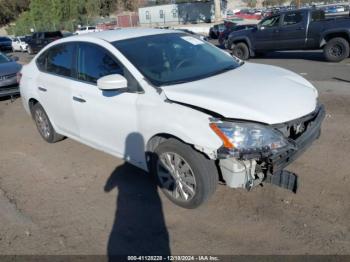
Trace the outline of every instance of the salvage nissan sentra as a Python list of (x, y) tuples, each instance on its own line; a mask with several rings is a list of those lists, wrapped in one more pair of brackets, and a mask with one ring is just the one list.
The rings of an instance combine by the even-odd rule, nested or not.
[(56, 41), (45, 48), (27, 65), (23, 67), (20, 89), (24, 107), (33, 118), (40, 134), (50, 144), (68, 137), (123, 159), (153, 174), (164, 193), (175, 204), (187, 208), (195, 208), (207, 200), (214, 192), (220, 179), (229, 187), (250, 189), (263, 183), (268, 182), (296, 192), (297, 176), (283, 169), (320, 136), (321, 124), (325, 115), (324, 107), (318, 103), (318, 92), (309, 82), (295, 73), (276, 67), (243, 62), (210, 44), (195, 37), (178, 31), (149, 29), (125, 29), (71, 37)]

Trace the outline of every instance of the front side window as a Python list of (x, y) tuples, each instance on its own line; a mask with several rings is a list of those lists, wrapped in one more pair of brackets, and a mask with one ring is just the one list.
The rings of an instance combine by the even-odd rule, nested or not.
[(263, 20), (260, 24), (261, 26), (266, 27), (274, 27), (279, 26), (280, 16), (276, 16)]
[(74, 44), (68, 44), (60, 44), (51, 48), (45, 52), (43, 56), (39, 57), (37, 63), (40, 69), (40, 64), (42, 64), (41, 70), (42, 68), (44, 71), (62, 76), (71, 77), (72, 75), (72, 69), (74, 50)]
[(295, 12), (291, 13), (285, 14), (283, 22), (283, 26), (285, 26), (297, 24), (301, 22), (302, 20), (302, 16), (300, 12)]
[(168, 85), (193, 81), (222, 73), (240, 66), (241, 64), (231, 56), (223, 51), (206, 42), (187, 34), (179, 33), (170, 33), (164, 34), (152, 35), (117, 41), (112, 44), (153, 84), (157, 86)]
[(109, 53), (109, 52), (98, 46), (93, 44), (83, 43), (78, 44), (77, 53), (78, 58), (77, 67), (77, 75), (78, 79), (87, 82), (91, 83), (96, 84), (98, 79), (104, 76), (115, 74), (119, 74), (123, 75), (123, 71), (122, 69)]

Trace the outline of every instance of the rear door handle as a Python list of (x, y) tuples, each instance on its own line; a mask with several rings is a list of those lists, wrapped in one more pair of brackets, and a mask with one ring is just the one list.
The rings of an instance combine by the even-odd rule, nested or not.
[(84, 103), (87, 101), (82, 98), (78, 98), (80, 97), (73, 96), (73, 100), (77, 102)]
[(47, 92), (47, 89), (42, 87), (38, 87), (38, 90), (43, 92)]

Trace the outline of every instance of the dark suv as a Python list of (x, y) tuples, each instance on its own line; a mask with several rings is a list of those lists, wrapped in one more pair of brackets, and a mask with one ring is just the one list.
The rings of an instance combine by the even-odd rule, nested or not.
[(55, 31), (53, 32), (34, 32), (32, 36), (28, 42), (28, 53), (30, 54), (34, 54), (38, 52), (44, 47), (50, 43), (58, 39), (63, 38), (63, 36), (61, 32), (59, 31)]

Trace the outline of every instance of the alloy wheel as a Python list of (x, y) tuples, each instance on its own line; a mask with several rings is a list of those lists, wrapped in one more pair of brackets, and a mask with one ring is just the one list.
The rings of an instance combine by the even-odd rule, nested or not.
[(50, 126), (49, 121), (46, 115), (43, 111), (39, 110), (36, 110), (35, 115), (35, 120), (37, 124), (38, 129), (42, 136), (46, 138), (46, 139), (49, 138), (50, 134)]
[(196, 180), (193, 172), (190, 166), (187, 161), (177, 154), (172, 152), (165, 152), (160, 155), (157, 164), (157, 172), (161, 188), (162, 187), (167, 192), (169, 196), (178, 201), (184, 202), (188, 202), (195, 196), (196, 190)]

